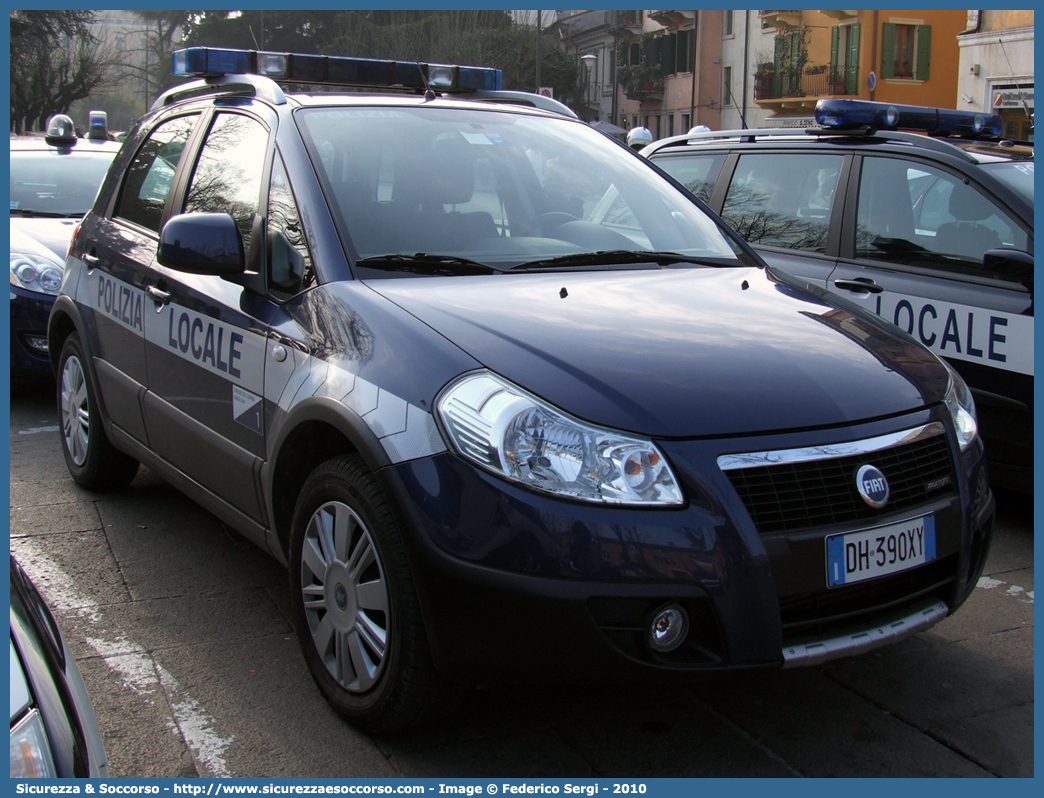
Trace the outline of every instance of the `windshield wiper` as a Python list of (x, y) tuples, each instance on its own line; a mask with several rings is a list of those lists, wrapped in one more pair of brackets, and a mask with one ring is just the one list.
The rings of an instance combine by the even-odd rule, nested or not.
[(571, 254), (553, 258), (524, 262), (511, 267), (514, 271), (547, 270), (564, 269), (584, 267), (610, 267), (618, 265), (651, 264), (657, 266), (667, 266), (677, 263), (688, 263), (713, 266), (737, 266), (742, 265), (738, 260), (709, 257), (697, 257), (664, 251), (605, 250), (601, 251)]
[(368, 257), (356, 261), (357, 265), (380, 270), (395, 271), (404, 271), (424, 274), (453, 276), (458, 275), (491, 274), (498, 270), (486, 264), (458, 256), (418, 253), (413, 255), (399, 254), (390, 254)]
[(12, 208), (10, 211), (11, 215), (16, 215), (25, 217), (46, 218), (79, 218), (83, 216), (83, 213), (67, 213), (59, 212), (41, 211), (25, 208)]

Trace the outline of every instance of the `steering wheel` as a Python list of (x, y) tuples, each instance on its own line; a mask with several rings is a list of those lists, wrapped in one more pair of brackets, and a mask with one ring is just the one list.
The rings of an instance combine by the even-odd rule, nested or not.
[(568, 213), (559, 211), (553, 211), (538, 215), (536, 219), (542, 231), (549, 235), (560, 227), (568, 222), (575, 221), (579, 221), (578, 218)]

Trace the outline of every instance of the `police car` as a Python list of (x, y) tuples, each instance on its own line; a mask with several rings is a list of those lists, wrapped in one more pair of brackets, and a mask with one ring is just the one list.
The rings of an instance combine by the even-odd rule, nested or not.
[(851, 100), (819, 100), (814, 129), (728, 131), (663, 139), (642, 152), (721, 214), (769, 263), (835, 292), (890, 321), (946, 359), (964, 376), (974, 392), (994, 483), (1025, 491), (1032, 490), (1033, 432), (1033, 143), (1000, 140), (1001, 120), (995, 115)]
[[(190, 47), (175, 54), (175, 74), (199, 78), (167, 92), (133, 130), (73, 243), (49, 327), (66, 461), (76, 483), (94, 489), (129, 483), (143, 462), (288, 567), (295, 625), (311, 675), (331, 705), (361, 729), (388, 733), (444, 712), (467, 685), (487, 682), (695, 678), (718, 670), (810, 666), (913, 635), (952, 613), (972, 591), (989, 548), (994, 512), (972, 400), (962, 379), (928, 350), (862, 310), (769, 269), (746, 243), (639, 156), (537, 96), (502, 91), (497, 69)], [(596, 213), (610, 196), (630, 222), (615, 226)], [(317, 93), (287, 93), (283, 83), (318, 85)]]
[(14, 372), (50, 370), (46, 334), (47, 319), (60, 285), (70, 238), (77, 223), (91, 206), (107, 170), (120, 146), (107, 138), (105, 112), (91, 112), (87, 138), (77, 138), (73, 120), (62, 113), (50, 118), (45, 136), (12, 136), (10, 144), (10, 279), (11, 367)]

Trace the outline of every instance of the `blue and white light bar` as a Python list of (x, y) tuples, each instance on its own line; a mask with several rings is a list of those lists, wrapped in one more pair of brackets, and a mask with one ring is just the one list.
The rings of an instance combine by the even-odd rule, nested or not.
[(815, 120), (820, 126), (839, 129), (868, 128), (874, 130), (906, 130), (946, 135), (951, 134), (984, 137), (1000, 137), (1002, 130), (1002, 121), (999, 115), (925, 107), (856, 100), (832, 99), (822, 99), (817, 102), (815, 110)]
[(461, 92), (483, 90), (501, 90), (502, 70), (490, 68), (357, 58), (202, 47), (192, 47), (173, 52), (173, 72), (175, 76), (203, 78), (239, 74), (263, 75), (279, 82), (366, 87), (408, 88), (423, 90), (428, 87), (445, 92)]

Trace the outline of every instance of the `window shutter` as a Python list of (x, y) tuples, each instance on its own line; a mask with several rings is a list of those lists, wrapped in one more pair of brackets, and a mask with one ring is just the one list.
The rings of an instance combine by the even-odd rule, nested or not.
[(672, 74), (677, 71), (676, 66), (677, 34), (671, 34), (663, 38), (663, 70), (665, 74)]
[(919, 80), (928, 80), (930, 72), (931, 29), (931, 26), (923, 25), (918, 27), (917, 33), (918, 39), (918, 48), (915, 78)]
[(882, 25), (881, 74), (882, 79), (894, 78), (896, 25), (892, 23), (885, 23)]
[(839, 48), (840, 28), (839, 26), (833, 26), (831, 33), (830, 65), (830, 69), (832, 74), (836, 73), (838, 65)]
[(859, 60), (860, 38), (860, 24), (856, 23), (850, 26), (848, 44), (849, 49), (846, 61), (848, 68), (846, 78), (846, 89), (848, 94), (855, 95), (859, 93)]

